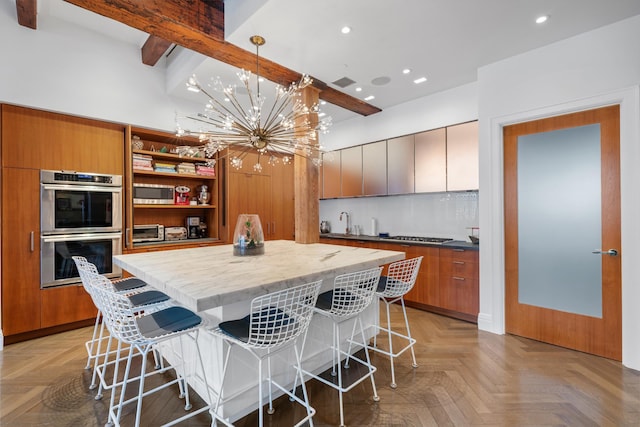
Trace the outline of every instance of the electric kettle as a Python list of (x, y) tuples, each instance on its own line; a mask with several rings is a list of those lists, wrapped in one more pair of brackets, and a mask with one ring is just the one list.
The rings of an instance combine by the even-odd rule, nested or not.
[(324, 234), (329, 233), (331, 232), (331, 228), (329, 222), (325, 220), (322, 220), (320, 224), (320, 232)]

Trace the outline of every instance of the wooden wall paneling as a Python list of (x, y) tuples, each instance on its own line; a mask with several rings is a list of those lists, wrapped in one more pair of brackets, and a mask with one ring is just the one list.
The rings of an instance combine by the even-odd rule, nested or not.
[(228, 177), (229, 181), (229, 242), (232, 242), (233, 235), (238, 217), (242, 213), (259, 215), (265, 239), (270, 240), (269, 236), (271, 217), (271, 177), (266, 175), (230, 172)]
[[(271, 168), (271, 181), (273, 202), (272, 203), (272, 220), (271, 231), (274, 239), (279, 239), (294, 240), (295, 236), (295, 207), (294, 184), (294, 165), (277, 164)], [(300, 161), (297, 157), (294, 162)]]

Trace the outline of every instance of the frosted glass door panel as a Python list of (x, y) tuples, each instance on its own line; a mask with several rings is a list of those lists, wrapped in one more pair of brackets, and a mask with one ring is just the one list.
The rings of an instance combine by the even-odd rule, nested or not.
[(519, 303), (595, 317), (602, 317), (602, 257), (591, 252), (601, 248), (601, 185), (600, 124), (586, 126), (528, 135), (518, 137), (517, 171), (518, 191), (518, 229)]

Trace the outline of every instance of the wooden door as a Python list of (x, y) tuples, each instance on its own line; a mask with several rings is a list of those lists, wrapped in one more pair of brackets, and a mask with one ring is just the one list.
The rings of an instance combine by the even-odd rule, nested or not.
[[(508, 126), (504, 130), (504, 165), (506, 293), (505, 298), (506, 332), (621, 361), (622, 342), (621, 319), (621, 257), (614, 252), (606, 253), (610, 249), (620, 251), (620, 196), (619, 105), (597, 109)], [(524, 200), (531, 191), (524, 191), (522, 175), (518, 170), (530, 161), (518, 155), (523, 152), (525, 137), (530, 135), (557, 136), (556, 130), (579, 131), (587, 128), (596, 129), (596, 161), (599, 171), (590, 172), (596, 176), (594, 188), (599, 192), (600, 202), (587, 205), (584, 201), (590, 197), (581, 185), (576, 185), (545, 204), (531, 205), (533, 212), (541, 207), (540, 216), (564, 217), (557, 205), (565, 207), (565, 198), (576, 202), (565, 210), (569, 219), (568, 225), (557, 227), (561, 218), (554, 219), (548, 227), (559, 235), (539, 236), (541, 246), (540, 255), (547, 257), (552, 253), (555, 265), (564, 267), (575, 253), (558, 249), (575, 242), (559, 237), (568, 229), (577, 229), (576, 241), (581, 239), (581, 234), (589, 232), (597, 236), (601, 247), (586, 247), (587, 255), (579, 251), (585, 261), (573, 268), (574, 274), (563, 276), (563, 286), (569, 287), (575, 285), (569, 282), (582, 274), (581, 270), (594, 268), (602, 272), (595, 277), (596, 297), (601, 296), (594, 308), (602, 312), (594, 314), (560, 308), (551, 304), (534, 304), (526, 301), (523, 283), (530, 279), (522, 273), (527, 268), (526, 263), (532, 256), (521, 241), (529, 231), (522, 224)], [(566, 164), (550, 168), (555, 159), (548, 156), (539, 163), (545, 163), (549, 175), (561, 170), (566, 174), (578, 174), (579, 165), (573, 168), (570, 155)], [(589, 213), (599, 214), (599, 227), (589, 230), (580, 229), (576, 222)], [(591, 299), (586, 297), (586, 290), (572, 293), (576, 303)], [(561, 183), (557, 180), (550, 183), (547, 189), (551, 194)], [(556, 276), (549, 276), (549, 280), (540, 280), (537, 284), (541, 287), (554, 280)], [(551, 270), (542, 266), (543, 258), (536, 270), (546, 274)], [(569, 153), (576, 155), (585, 150), (582, 144)], [(562, 286), (555, 286), (554, 291), (559, 297), (563, 291)], [(591, 254), (595, 250), (605, 252), (604, 254)], [(544, 182), (547, 177), (544, 173), (539, 179)]]
[(40, 294), (40, 237), (39, 216), (40, 208), (39, 171), (34, 169), (4, 168), (2, 173), (2, 331), (5, 336), (39, 329), (41, 325)]
[(275, 240), (279, 240), (283, 239), (290, 240), (294, 240), (295, 236), (295, 215), (294, 174), (294, 164), (283, 164), (279, 163), (271, 167), (271, 172), (272, 222), (270, 228), (271, 235), (270, 239)]
[(238, 215), (243, 214), (258, 214), (263, 230), (265, 240), (270, 240), (271, 222), (271, 177), (266, 175), (231, 172), (229, 176), (229, 238), (232, 239), (236, 224)]

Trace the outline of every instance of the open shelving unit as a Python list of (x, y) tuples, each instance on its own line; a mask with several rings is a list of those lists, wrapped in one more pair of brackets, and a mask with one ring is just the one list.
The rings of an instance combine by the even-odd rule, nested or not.
[[(206, 245), (219, 243), (219, 213), (218, 204), (219, 184), (216, 171), (216, 176), (187, 173), (176, 173), (134, 169), (133, 164), (133, 155), (138, 154), (150, 157), (153, 163), (159, 161), (176, 165), (185, 162), (197, 164), (206, 162), (204, 158), (177, 155), (169, 152), (180, 146), (191, 145), (201, 145), (197, 139), (179, 138), (172, 134), (154, 130), (131, 127), (127, 131), (126, 169), (126, 238), (125, 251), (163, 249), (173, 246)], [(146, 204), (133, 204), (133, 183), (157, 184), (177, 186), (185, 186), (190, 188), (190, 197), (196, 197), (201, 185), (206, 185), (211, 195), (208, 204), (186, 205), (170, 204), (166, 205)], [(175, 241), (149, 242), (133, 242), (133, 228), (137, 225), (160, 224), (166, 227), (186, 227), (186, 217), (199, 217), (207, 226), (206, 237)], [(134, 149), (131, 143), (134, 135), (139, 137), (143, 145), (142, 149)]]

